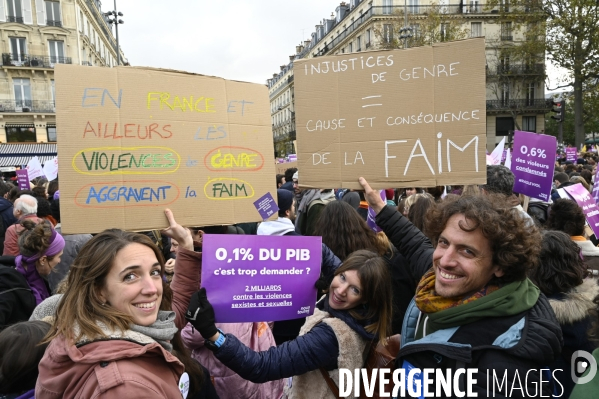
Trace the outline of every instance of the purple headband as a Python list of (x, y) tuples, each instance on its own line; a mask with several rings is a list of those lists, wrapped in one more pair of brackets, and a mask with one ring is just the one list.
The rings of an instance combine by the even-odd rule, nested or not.
[(59, 234), (56, 230), (52, 229), (52, 234), (50, 238), (50, 244), (48, 248), (44, 252), (35, 254), (29, 257), (25, 256), (22, 256), (22, 261), (27, 264), (32, 264), (43, 256), (51, 257), (56, 255), (64, 249), (65, 245), (65, 241), (61, 234)]

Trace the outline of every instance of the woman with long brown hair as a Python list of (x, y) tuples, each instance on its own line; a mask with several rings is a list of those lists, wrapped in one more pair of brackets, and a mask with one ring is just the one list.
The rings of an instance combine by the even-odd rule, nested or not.
[[(398, 253), (383, 233), (376, 234), (350, 205), (341, 201), (335, 201), (328, 204), (321, 214), (315, 229), (315, 234), (322, 236), (322, 240), (341, 261), (345, 260), (350, 254), (358, 250), (367, 250), (372, 251), (383, 257), (386, 262), (392, 281), (392, 297), (394, 320), (391, 333), (395, 334), (401, 332), (401, 321), (406, 310), (415, 293), (417, 282), (412, 275), (404, 257)], [(327, 288), (331, 281), (325, 281), (319, 287)]]
[(170, 287), (164, 283), (164, 259), (160, 250), (146, 235), (114, 229), (106, 230), (88, 241), (82, 248), (70, 269), (67, 280), (67, 289), (59, 303), (51, 330), (43, 342), (51, 342), (40, 364), (35, 398), (51, 398), (96, 397), (101, 394), (116, 397), (174, 398), (182, 396), (178, 385), (188, 380), (189, 398), (193, 397), (210, 383), (199, 364), (192, 359), (182, 343), (179, 331), (185, 324), (184, 316), (191, 294), (198, 289), (201, 255), (194, 252), (191, 233), (176, 223), (171, 211), (167, 209), (165, 213), (169, 222), (165, 234), (179, 242), (179, 257), (193, 257), (197, 266), (177, 270)]

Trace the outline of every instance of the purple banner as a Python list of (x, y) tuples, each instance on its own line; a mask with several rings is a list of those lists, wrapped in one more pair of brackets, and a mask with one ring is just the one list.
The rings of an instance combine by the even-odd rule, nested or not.
[(583, 185), (579, 183), (571, 186), (564, 187), (564, 189), (577, 203), (582, 209), (589, 225), (593, 231), (596, 237), (599, 237), (599, 209), (597, 204)]
[(515, 131), (511, 169), (515, 176), (514, 192), (522, 194), (545, 201), (549, 201), (552, 184), (554, 168), (554, 160), (553, 155), (556, 151), (557, 145), (556, 138), (552, 136), (520, 131)]
[(577, 161), (577, 149), (574, 147), (570, 147), (566, 148), (566, 161), (570, 161), (575, 162)]
[(592, 191), (592, 195), (596, 203), (599, 203), (599, 168), (598, 168), (596, 173), (593, 187)]
[(296, 162), (297, 160), (297, 154), (289, 154), (288, 156), (289, 162)]
[(30, 190), (31, 188), (28, 175), (28, 171), (27, 169), (23, 169), (21, 170), (17, 170), (16, 172), (18, 184), (20, 190)]
[(320, 275), (322, 251), (321, 246), (321, 237), (285, 236), (264, 236), (240, 235), (233, 237), (226, 235), (204, 235), (202, 259), (202, 286), (206, 288), (208, 297), (215, 311), (216, 321), (224, 323), (272, 321), (295, 319), (313, 314), (317, 293), (314, 286)]

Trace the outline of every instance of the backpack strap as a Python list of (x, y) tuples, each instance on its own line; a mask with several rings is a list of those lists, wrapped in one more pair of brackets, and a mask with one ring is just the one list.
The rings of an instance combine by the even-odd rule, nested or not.
[(29, 291), (31, 292), (32, 290), (27, 288), (17, 287), (18, 288), (14, 288), (10, 289), (0, 292), (0, 295), (3, 294), (11, 292), (17, 290), (22, 290)]
[(330, 390), (336, 398), (342, 399), (341, 398), (340, 393), (338, 387), (332, 379), (327, 371), (322, 367), (319, 368), (319, 369), (322, 375)]

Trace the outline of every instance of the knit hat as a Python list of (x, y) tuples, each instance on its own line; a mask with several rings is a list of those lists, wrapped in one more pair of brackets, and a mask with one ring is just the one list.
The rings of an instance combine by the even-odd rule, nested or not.
[(293, 193), (288, 190), (282, 189), (278, 189), (277, 192), (277, 203), (280, 212), (285, 212), (290, 209), (291, 209), (293, 202), (294, 197)]
[(395, 190), (393, 189), (385, 189), (386, 199), (389, 200), (393, 200), (395, 194)]

